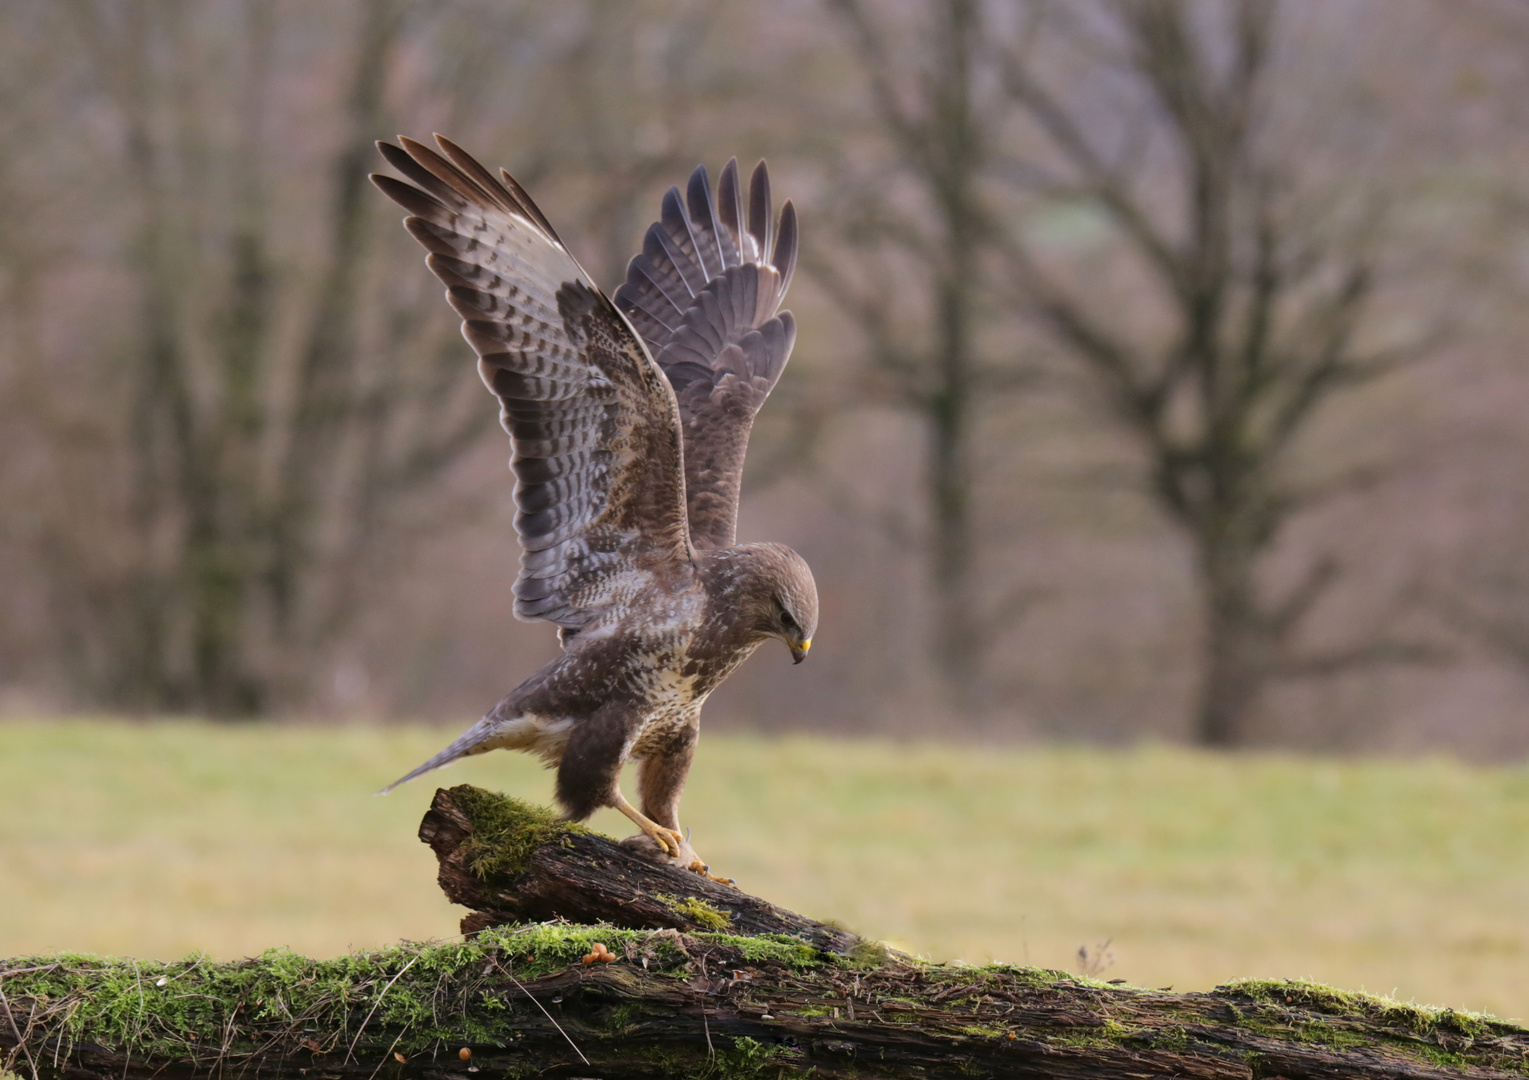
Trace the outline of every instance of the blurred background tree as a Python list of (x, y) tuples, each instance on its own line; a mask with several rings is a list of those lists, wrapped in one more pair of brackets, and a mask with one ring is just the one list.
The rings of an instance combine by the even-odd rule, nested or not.
[[(1376, 460), (1301, 462), (1300, 443), (1335, 400), (1439, 352), (1432, 326), (1385, 325), (1383, 291), (1390, 288), (1385, 184), (1371, 177), (1325, 176), (1304, 150), (1324, 136), (1281, 121), (1276, 78), (1286, 42), (1281, 5), (1271, 0), (1236, 0), (1211, 9), (1182, 0), (1127, 0), (1106, 5), (1099, 20), (1079, 19), (1068, 5), (1038, 6), (1028, 36), (1004, 58), (1004, 87), (1051, 153), (1017, 172), (1018, 187), (1037, 201), (1095, 212), (1117, 237), (1120, 286), (1147, 292), (1149, 308), (1121, 307), (1120, 290), (1047, 266), (1021, 227), (996, 226), (1017, 302), (1096, 378), (1107, 416), (1134, 440), (1151, 497), (1189, 541), (1201, 607), (1201, 669), (1194, 707), (1193, 737), (1210, 746), (1244, 743), (1262, 691), (1274, 679), (1335, 675), (1360, 666), (1436, 659), (1442, 648), (1385, 632), (1314, 650), (1302, 647), (1303, 630), (1339, 579), (1342, 561), (1318, 547), (1283, 587), (1271, 587), (1264, 569), (1284, 532), (1308, 509), (1385, 479), (1387, 464)], [(1097, 98), (1084, 82), (1120, 88)], [(1340, 103), (1325, 123), (1341, 127)]]
[(482, 709), (551, 648), (550, 635), (508, 619), (514, 560), (503, 437), (450, 317), (386, 205), (365, 184), (376, 138), (441, 130), (522, 178), (601, 282), (614, 285), (666, 189), (696, 164), (769, 155), (776, 188), (802, 211), (805, 269), (789, 300), (803, 325), (796, 356), (755, 437), (743, 529), (796, 543), (817, 567), (826, 605), (819, 651), (790, 681), (762, 657), (725, 688), (710, 715), (746, 724), (1118, 739), (1183, 738), (1218, 744), (1529, 749), (1507, 634), (1524, 624), (1520, 532), (1525, 261), (1523, 7), (1512, 0), (1119, 0), (792, 0), (768, 7), (699, 0), (521, 2), (20, 0), (0, 8), (1, 163), (0, 336), (1, 684), (8, 707), (268, 714), (437, 715)]

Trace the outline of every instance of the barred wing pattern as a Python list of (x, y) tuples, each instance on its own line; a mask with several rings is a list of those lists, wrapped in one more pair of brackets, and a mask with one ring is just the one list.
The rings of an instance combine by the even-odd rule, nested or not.
[(662, 201), (661, 218), (648, 229), (642, 252), (630, 262), (626, 282), (615, 292), (615, 302), (642, 337), (675, 390), (683, 428), (688, 514), (692, 540), (699, 550), (733, 544), (743, 465), (754, 417), (779, 378), (794, 344), (796, 325), (789, 311), (776, 314), (793, 273), (797, 251), (797, 224), (793, 204), (785, 202), (777, 229), (773, 221), (768, 174), (762, 160), (751, 177), (745, 225), (736, 158), (724, 167), (714, 199), (704, 166), (692, 173), (683, 202), (678, 188), (671, 188)]
[(545, 619), (570, 632), (588, 625), (602, 607), (619, 602), (646, 572), (692, 559), (685, 504), (680, 424), (676, 401), (666, 379), (612, 303), (594, 287), (539, 210), (508, 172), (496, 179), (461, 149), (437, 135), (441, 154), (414, 140), (378, 144), (383, 156), (413, 184), (374, 174), (373, 183), (410, 213), (404, 225), (429, 253), (426, 265), (446, 284), (448, 301), (463, 318), (463, 334), (478, 354), (480, 375), (501, 401), (501, 421), (512, 439), (518, 513), (514, 522), (523, 548), (514, 612), (522, 619)]

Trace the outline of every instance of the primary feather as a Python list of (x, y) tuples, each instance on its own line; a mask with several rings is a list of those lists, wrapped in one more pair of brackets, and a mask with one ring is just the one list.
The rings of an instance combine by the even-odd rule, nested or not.
[(724, 166), (714, 199), (704, 165), (692, 172), (684, 200), (675, 186), (663, 198), (660, 218), (647, 229), (642, 252), (630, 261), (626, 281), (615, 292), (616, 303), (639, 333), (674, 388), (683, 429), (689, 523), (693, 543), (703, 550), (733, 544), (744, 460), (754, 417), (779, 379), (795, 341), (796, 324), (789, 311), (778, 311), (796, 263), (797, 227), (794, 206), (787, 200), (775, 227), (767, 167), (760, 161), (751, 178), (746, 225), (735, 158)]

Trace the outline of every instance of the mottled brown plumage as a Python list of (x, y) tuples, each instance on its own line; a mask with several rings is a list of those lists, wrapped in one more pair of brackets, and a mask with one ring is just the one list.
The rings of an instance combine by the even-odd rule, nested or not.
[[(581, 820), (603, 805), (623, 810), (668, 857), (707, 872), (679, 831), (678, 803), (698, 735), (700, 708), (711, 691), (765, 639), (781, 638), (798, 662), (806, 656), (817, 621), (817, 596), (811, 573), (799, 555), (780, 544), (734, 544), (737, 501), (750, 427), (789, 357), (796, 329), (789, 312), (777, 312), (796, 260), (796, 218), (789, 201), (774, 223), (764, 163), (752, 175), (746, 221), (735, 161), (726, 166), (715, 198), (702, 168), (691, 177), (686, 201), (672, 188), (613, 302), (595, 287), (526, 193), (506, 172), (496, 178), (459, 148), (438, 135), (439, 152), (411, 140), (379, 145), (384, 157), (411, 183), (374, 175), (376, 186), (411, 213), (404, 225), (428, 251), (427, 265), (444, 283), (512, 440), (522, 566), (515, 585), (516, 616), (557, 624), (564, 652), (524, 682), (454, 743), (387, 789), (467, 755), (503, 747), (537, 753), (557, 768), (556, 795), (569, 817)], [(628, 759), (638, 759), (641, 813), (626, 802), (617, 781)]]

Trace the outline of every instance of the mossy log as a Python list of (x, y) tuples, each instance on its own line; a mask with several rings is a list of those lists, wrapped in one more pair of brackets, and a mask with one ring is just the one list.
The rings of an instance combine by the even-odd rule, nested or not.
[[(1246, 982), (1192, 995), (1116, 986), (1037, 969), (935, 965), (861, 950), (842, 958), (788, 939), (543, 924), (489, 929), (464, 942), (402, 947), (319, 962), (279, 951), (239, 963), (155, 962), (66, 957), (0, 961), (0, 1064), (27, 1080), (184, 1080), (199, 1076), (357, 1080), (467, 1080), (526, 1076), (650, 1080), (663, 1077), (965, 1078), (969, 1077), (1414, 1078), (1529, 1076), (1529, 1031), (1486, 1017), (1425, 1009), (1300, 983)], [(599, 941), (613, 961), (584, 963)]]
[[(319, 961), (280, 951), (228, 964), (198, 958), (172, 963), (79, 957), (0, 960), (0, 1066), (28, 1080), (185, 1080), (206, 1075), (319, 1080), (470, 1080), (536, 1076), (630, 1080), (684, 1077), (954, 1078), (959, 1077), (1436, 1078), (1529, 1076), (1529, 1030), (1488, 1017), (1427, 1008), (1296, 982), (1239, 982), (1205, 993), (1176, 993), (1110, 984), (1034, 968), (930, 964), (891, 951), (686, 874), (661, 880), (674, 902), (611, 904), (609, 919), (645, 919), (641, 927), (548, 922), (476, 927), (463, 941), (413, 945)], [(530, 887), (528, 880), (585, 881), (597, 892), (651, 871), (678, 874), (546, 814), (471, 788), (439, 793), (421, 835), (443, 852), (442, 881), (492, 916), (546, 902), (565, 915), (567, 885)], [(783, 920), (777, 933), (754, 931), (763, 919)]]
[(439, 859), (439, 883), (449, 900), (474, 910), (461, 921), (462, 933), (473, 933), (491, 926), (562, 919), (577, 923), (606, 923), (627, 928), (788, 935), (828, 952), (844, 954), (859, 940), (846, 930), (811, 920), (762, 899), (683, 869), (657, 862), (633, 848), (556, 817), (550, 811), (468, 785), (438, 790), (418, 832)]

